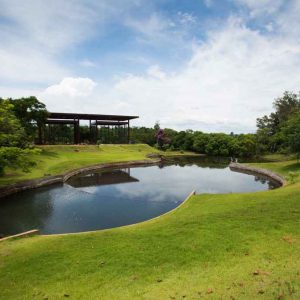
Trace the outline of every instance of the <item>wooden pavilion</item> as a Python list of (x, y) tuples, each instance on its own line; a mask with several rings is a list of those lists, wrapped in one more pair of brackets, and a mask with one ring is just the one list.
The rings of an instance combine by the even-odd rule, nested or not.
[(50, 112), (48, 118), (43, 126), (39, 126), (38, 131), (38, 144), (52, 144), (54, 140), (54, 136), (57, 132), (58, 127), (65, 129), (70, 128), (72, 132), (72, 143), (77, 144), (84, 142), (81, 138), (80, 133), (80, 121), (82, 120), (89, 121), (89, 143), (93, 144), (100, 143), (130, 143), (130, 120), (138, 118), (138, 116), (114, 115), (91, 114), (75, 113), (66, 113)]

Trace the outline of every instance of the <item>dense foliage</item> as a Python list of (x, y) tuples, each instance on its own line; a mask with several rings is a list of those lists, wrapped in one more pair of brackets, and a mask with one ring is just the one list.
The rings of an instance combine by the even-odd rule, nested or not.
[(188, 150), (209, 155), (218, 156), (248, 157), (260, 155), (266, 153), (282, 152), (287, 153), (295, 153), (300, 154), (300, 96), (292, 92), (285, 91), (283, 96), (276, 99), (273, 104), (275, 111), (268, 116), (264, 116), (257, 119), (257, 130), (256, 134), (244, 134), (206, 133), (190, 130), (182, 131), (177, 131), (167, 128), (162, 131), (157, 123), (154, 128), (137, 127), (133, 128), (131, 136), (135, 142), (141, 142), (146, 143), (152, 146), (156, 146), (164, 150), (168, 149), (173, 150)]
[[(24, 171), (28, 171), (35, 163), (32, 158), (32, 154), (40, 152), (36, 149), (31, 149), (30, 145), (29, 143), (33, 140), (34, 132), (30, 127), (34, 116), (33, 116), (25, 121), (26, 116), (31, 114), (30, 105), (25, 105), (29, 102), (24, 98), (16, 102), (10, 99), (6, 100), (0, 98), (0, 176), (2, 176), (6, 167), (13, 168), (20, 168)], [(23, 113), (15, 113), (22, 110), (19, 108), (23, 106), (22, 101), (24, 101), (24, 110)], [(29, 99), (32, 103), (33, 99)]]
[(19, 147), (23, 148), (26, 144), (27, 137), (24, 129), (21, 125), (20, 122), (15, 115), (13, 111), (13, 105), (7, 100), (2, 100), (0, 103), (0, 129), (1, 127), (0, 134), (0, 147), (6, 146), (7, 147), (11, 146), (14, 147)]
[[(192, 130), (178, 131), (168, 128), (162, 129), (157, 121), (153, 128), (141, 127), (132, 127), (131, 132), (131, 143), (144, 143), (162, 150), (176, 150), (193, 151), (213, 156), (250, 157), (268, 153), (280, 152), (289, 153), (295, 153), (300, 157), (300, 95), (286, 91), (283, 96), (276, 99), (273, 104), (275, 112), (257, 119), (257, 134), (243, 134), (207, 133)], [(2, 175), (5, 167), (20, 167), (25, 171), (33, 164), (28, 159), (28, 145), (33, 144), (38, 134), (38, 127), (43, 124), (48, 116), (46, 106), (35, 97), (0, 100), (0, 172)], [(69, 125), (54, 125), (43, 128), (43, 133), (52, 144), (71, 144), (74, 140), (74, 127)], [(80, 134), (82, 143), (112, 143), (119, 142), (119, 135), (117, 130), (108, 136), (105, 132), (105, 128), (100, 129), (103, 140), (97, 141), (91, 140), (93, 135), (88, 126), (80, 126)]]
[(27, 172), (36, 164), (32, 157), (32, 154), (39, 154), (41, 150), (37, 149), (28, 149), (30, 148), (23, 149), (16, 147), (0, 147), (0, 176), (3, 176), (5, 167), (14, 168), (20, 168), (22, 171)]
[(300, 152), (294, 146), (294, 142), (293, 138), (291, 138), (295, 136), (294, 131), (299, 123), (299, 117), (297, 120), (297, 114), (299, 114), (300, 108), (300, 98), (299, 94), (285, 91), (282, 97), (276, 99), (273, 104), (275, 111), (268, 116), (264, 116), (257, 119), (257, 137), (258, 153), (271, 152), (283, 152), (287, 153), (291, 152), (293, 153)]
[(144, 127), (140, 128), (135, 127), (133, 130), (133, 134), (131, 135), (135, 142), (139, 142), (146, 143), (152, 146), (156, 146), (164, 150), (168, 149), (173, 150), (193, 151), (214, 156), (225, 156), (248, 157), (255, 155), (256, 147), (256, 138), (255, 134), (230, 134), (230, 135), (223, 133), (205, 133), (198, 131), (187, 130), (185, 131), (176, 131), (168, 128), (163, 131), (160, 130), (156, 133), (154, 129)]
[(282, 132), (283, 140), (285, 141), (285, 145), (289, 151), (289, 152), (296, 153), (299, 158), (300, 152), (300, 111), (298, 111), (298, 112), (294, 114), (287, 120), (282, 128)]
[(29, 140), (33, 142), (34, 139), (37, 134), (37, 126), (44, 124), (45, 120), (47, 119), (48, 115), (45, 104), (41, 102), (34, 96), (31, 96), (26, 98), (12, 99), (10, 98), (6, 100), (0, 98), (0, 102), (4, 101), (8, 102), (12, 105), (11, 108), (15, 116), (23, 128)]

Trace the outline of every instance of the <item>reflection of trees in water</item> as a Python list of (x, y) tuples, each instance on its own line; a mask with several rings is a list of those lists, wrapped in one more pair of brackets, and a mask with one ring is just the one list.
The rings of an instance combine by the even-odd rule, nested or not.
[(257, 182), (258, 181), (262, 183), (263, 184), (264, 184), (268, 181), (266, 179), (259, 176), (254, 176), (254, 180)]
[(42, 229), (47, 221), (51, 216), (53, 211), (53, 207), (52, 194), (48, 189), (53, 189), (53, 185), (52, 187), (43, 188), (39, 188), (38, 190), (27, 191), (17, 194), (12, 195), (6, 198), (2, 199), (1, 203), (0, 216), (0, 235), (10, 235), (19, 233), (33, 229)]
[(190, 166), (195, 165), (199, 167), (209, 167), (219, 169), (223, 169), (227, 167), (230, 161), (228, 158), (218, 157), (209, 157), (205, 156), (201, 157), (197, 157), (193, 156), (194, 157), (182, 157), (168, 158), (163, 162), (164, 166), (172, 165), (181, 166), (179, 167)]
[(258, 175), (254, 176), (254, 180), (257, 181), (261, 182), (262, 184), (266, 184), (268, 185), (268, 189), (274, 189), (280, 186), (279, 185), (279, 184), (272, 180), (268, 178), (261, 176), (256, 176)]

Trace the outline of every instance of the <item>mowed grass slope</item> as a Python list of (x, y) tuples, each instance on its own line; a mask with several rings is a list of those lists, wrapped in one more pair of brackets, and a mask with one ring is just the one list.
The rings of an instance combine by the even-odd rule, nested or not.
[[(160, 153), (158, 150), (149, 146), (144, 144), (124, 145), (119, 144), (117, 145), (103, 145), (99, 146), (93, 145), (64, 145), (42, 146), (38, 146), (41, 150), (41, 154), (32, 156), (37, 165), (34, 167), (27, 173), (17, 170), (7, 169), (5, 176), (0, 177), (0, 185), (6, 185), (25, 180), (40, 178), (46, 176), (61, 174), (71, 170), (85, 166), (104, 163), (115, 162), (120, 162), (134, 160), (142, 160), (147, 159), (146, 155), (150, 153)], [(165, 155), (175, 155), (190, 154), (192, 153), (169, 152), (161, 152)]]
[[(277, 190), (247, 194), (211, 195), (197, 195), (192, 197), (178, 209), (163, 217), (136, 225), (91, 233), (47, 237), (39, 236), (29, 238), (0, 242), (0, 299), (185, 299), (300, 299), (300, 181)], [(285, 175), (289, 169), (299, 172), (300, 168), (295, 161), (264, 164), (262, 165)]]

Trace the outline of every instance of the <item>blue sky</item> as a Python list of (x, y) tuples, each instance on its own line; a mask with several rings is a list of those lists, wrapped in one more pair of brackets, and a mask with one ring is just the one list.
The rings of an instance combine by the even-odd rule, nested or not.
[(300, 74), (300, 17), (300, 1), (294, 0), (147, 0), (89, 0), (85, 1), (0, 0), (0, 97), (11, 97), (36, 95), (53, 111), (103, 113), (141, 115), (135, 125), (152, 126), (158, 119), (162, 126), (183, 129), (190, 128), (203, 131), (250, 132), (255, 131), (255, 118), (271, 111), (272, 101), (286, 90), (298, 91)]

